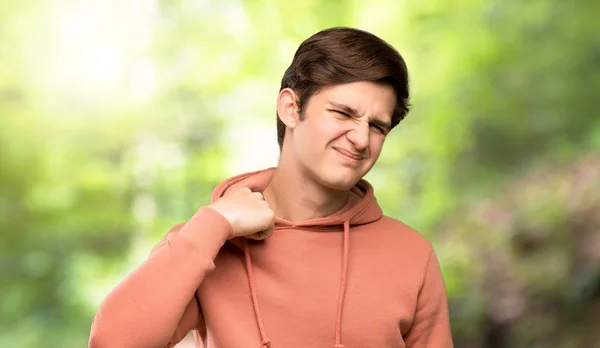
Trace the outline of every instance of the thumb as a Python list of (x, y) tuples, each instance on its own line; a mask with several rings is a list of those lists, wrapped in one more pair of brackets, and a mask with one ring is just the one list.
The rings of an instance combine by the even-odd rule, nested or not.
[(272, 226), (266, 229), (267, 230), (262, 231), (246, 236), (247, 238), (255, 240), (263, 240), (268, 238), (273, 234), (274, 230), (274, 226)]

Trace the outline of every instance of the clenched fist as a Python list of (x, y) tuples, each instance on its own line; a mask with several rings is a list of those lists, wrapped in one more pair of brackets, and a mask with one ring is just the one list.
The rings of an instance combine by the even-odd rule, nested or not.
[(253, 191), (246, 187), (227, 191), (224, 196), (208, 206), (213, 209), (225, 217), (231, 223), (234, 233), (229, 239), (236, 237), (244, 237), (257, 240), (262, 240), (272, 235), (275, 221), (275, 213), (270, 209), (268, 204), (264, 199), (262, 193)]

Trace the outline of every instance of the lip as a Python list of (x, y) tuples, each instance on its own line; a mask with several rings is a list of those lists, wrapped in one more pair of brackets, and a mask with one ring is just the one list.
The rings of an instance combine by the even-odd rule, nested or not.
[(339, 154), (340, 154), (342, 158), (353, 163), (357, 163), (364, 159), (364, 157), (340, 148), (334, 147), (333, 149)]

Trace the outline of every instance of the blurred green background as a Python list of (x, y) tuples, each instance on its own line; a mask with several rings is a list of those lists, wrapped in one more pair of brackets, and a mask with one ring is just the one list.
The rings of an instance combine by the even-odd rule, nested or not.
[(453, 333), (456, 347), (600, 347), (600, 65), (599, 2), (594, 0), (466, 1), (380, 1), (86, 0), (24, 0), (0, 2), (0, 347), (85, 347), (92, 318), (102, 298), (148, 255), (149, 250), (173, 224), (186, 220), (202, 205), (207, 204), (212, 187), (228, 176), (277, 164), (275, 102), (281, 77), (301, 41), (322, 28), (342, 25), (370, 30), (395, 46), (408, 62), (413, 94), (411, 114), (389, 136), (378, 164), (368, 176), (385, 212), (422, 232), (437, 249), (448, 288)]

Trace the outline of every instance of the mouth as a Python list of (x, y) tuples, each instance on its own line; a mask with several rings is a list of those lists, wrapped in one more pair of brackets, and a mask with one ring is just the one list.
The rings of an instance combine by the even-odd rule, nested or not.
[(362, 156), (358, 154), (340, 148), (334, 147), (333, 149), (344, 159), (352, 163), (358, 163), (364, 159), (364, 156)]

